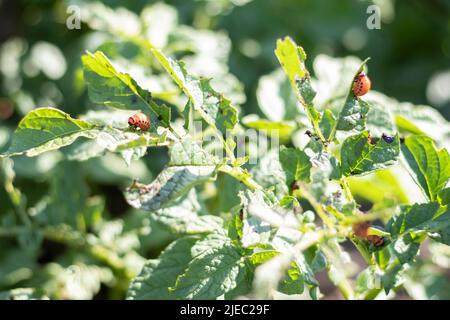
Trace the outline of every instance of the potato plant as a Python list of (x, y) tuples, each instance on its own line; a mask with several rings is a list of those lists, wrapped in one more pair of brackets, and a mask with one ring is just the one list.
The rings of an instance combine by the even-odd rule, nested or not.
[[(77, 118), (54, 107), (40, 107), (32, 110), (21, 120), (1, 158), (0, 189), (7, 202), (2, 203), (0, 236), (16, 241), (23, 252), (34, 252), (46, 241), (61, 243), (82, 254), (75, 274), (82, 275), (85, 269), (96, 278), (95, 287), (102, 283), (115, 288), (118, 298), (126, 291), (126, 299), (233, 299), (241, 297), (268, 299), (288, 297), (318, 299), (322, 297), (320, 281), (331, 281), (344, 299), (373, 299), (393, 296), (399, 290), (413, 288), (415, 274), (426, 271), (416, 261), (422, 246), (426, 245), (447, 258), (450, 239), (449, 179), (450, 161), (447, 149), (450, 133), (449, 123), (430, 107), (398, 102), (378, 92), (356, 97), (353, 91), (354, 80), (363, 70), (370, 78), (370, 59), (317, 57), (314, 63), (314, 78), (305, 65), (306, 51), (288, 36), (277, 41), (274, 52), (281, 68), (260, 80), (257, 96), (263, 117), (256, 115), (241, 116), (236, 97), (227, 97), (227, 85), (220, 75), (213, 79), (198, 76), (182, 61), (138, 37), (125, 37), (128, 45), (146, 53), (146, 60), (135, 54), (131, 65), (150, 70), (158, 84), (171, 90), (150, 91), (124, 67), (127, 58), (115, 55), (111, 60), (107, 52), (120, 53), (122, 43), (106, 43), (97, 51), (82, 55), (83, 80), (94, 108)], [(134, 228), (103, 219), (104, 202), (90, 195), (83, 167), (86, 160), (114, 155), (129, 166), (145, 158), (156, 159), (165, 149), (169, 154), (156, 177), (141, 176), (139, 170), (130, 170), (128, 175), (136, 180), (121, 189), (127, 203), (139, 211), (137, 222), (129, 222)], [(30, 207), (15, 184), (13, 166), (16, 158), (43, 156), (56, 153), (59, 158), (49, 195)], [(26, 287), (15, 285), (0, 293), (1, 298), (86, 298), (55, 290), (58, 281), (43, 281), (22, 275)], [(137, 249), (150, 239), (144, 238), (146, 218), (167, 233), (169, 243), (162, 252), (150, 259)], [(129, 126), (128, 119), (139, 112), (145, 114), (151, 123), (147, 131)], [(259, 142), (247, 137), (249, 131), (258, 133)], [(260, 140), (275, 142), (262, 149)], [(51, 264), (42, 274), (53, 274)], [(90, 172), (94, 175), (102, 173), (94, 167)], [(68, 265), (78, 265), (67, 257)]]

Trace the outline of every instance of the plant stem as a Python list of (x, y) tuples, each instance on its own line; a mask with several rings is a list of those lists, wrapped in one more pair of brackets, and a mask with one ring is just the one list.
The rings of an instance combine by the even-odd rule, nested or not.
[(369, 265), (373, 265), (373, 263), (371, 255), (367, 250), (359, 241), (359, 240), (352, 237), (350, 239), (353, 244), (364, 259), (367, 264)]
[(372, 289), (368, 291), (361, 297), (364, 300), (374, 300), (378, 295), (381, 291), (383, 289)]
[(261, 186), (255, 181), (251, 178), (251, 176), (240, 167), (232, 167), (228, 165), (226, 165), (219, 168), (219, 171), (226, 173), (245, 184), (249, 188), (254, 191), (259, 190), (263, 190), (263, 187)]
[(342, 177), (340, 180), (341, 185), (343, 189), (345, 195), (348, 201), (350, 202), (354, 201), (354, 199), (349, 186), (348, 181), (345, 177)]
[(300, 191), (301, 196), (307, 200), (311, 205), (314, 209), (318, 215), (328, 228), (333, 229), (334, 229), (334, 223), (329, 217), (323, 208), (321, 204), (317, 202), (311, 194), (305, 190), (301, 190), (303, 191)]

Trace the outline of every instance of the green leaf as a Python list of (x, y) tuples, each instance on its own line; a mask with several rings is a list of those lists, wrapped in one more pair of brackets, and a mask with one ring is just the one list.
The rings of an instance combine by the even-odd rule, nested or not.
[(412, 232), (416, 233), (425, 232), (430, 233), (437, 232), (444, 229), (450, 225), (450, 209), (446, 207), (441, 207), (436, 201), (424, 204), (416, 204), (412, 206), (402, 206), (400, 214), (397, 215), (390, 219), (387, 225), (387, 231), (390, 232), (393, 238)]
[(174, 60), (164, 55), (160, 50), (152, 49), (153, 54), (176, 83), (190, 99), (194, 108), (208, 124), (217, 129), (224, 134), (229, 130), (233, 129), (238, 120), (237, 113), (237, 109), (231, 105), (231, 101), (227, 99), (212, 88), (209, 79), (199, 78), (190, 75), (186, 70), (183, 62)]
[(450, 204), (450, 187), (448, 187), (446, 188), (441, 190), (438, 194), (438, 199), (441, 205), (446, 205)]
[(441, 270), (431, 261), (426, 260), (424, 261), (418, 261), (416, 265), (408, 272), (407, 279), (403, 285), (409, 295), (416, 300), (450, 300), (450, 282), (446, 274), (446, 270)]
[(257, 266), (265, 262), (278, 255), (279, 253), (278, 251), (274, 250), (266, 250), (262, 251), (259, 251), (254, 253), (250, 256), (249, 261), (255, 266)]
[(77, 138), (82, 136), (92, 138), (92, 132), (94, 126), (84, 121), (71, 118), (68, 114), (53, 108), (38, 108), (28, 113), (20, 122), (12, 138), (11, 145), (4, 156), (9, 156), (23, 154), (25, 153), (28, 156), (35, 156), (41, 153), (61, 148), (74, 142)]
[(174, 144), (170, 150), (169, 155), (169, 166), (210, 166), (219, 164), (219, 160), (214, 156), (202, 148), (199, 142), (195, 141), (189, 136), (185, 136), (182, 140), (178, 141)]
[(13, 246), (14, 250), (6, 250), (2, 247), (2, 251), (0, 254), (0, 287), (3, 288), (7, 287), (8, 288), (16, 286), (20, 283), (33, 277), (33, 272), (36, 268), (36, 257), (34, 252), (34, 248), (30, 251), (24, 249), (26, 248), (19, 249), (18, 247), (14, 247)]
[(305, 65), (306, 55), (302, 47), (298, 46), (291, 38), (287, 37), (283, 39), (278, 39), (275, 51), (276, 56), (283, 69), (288, 77), (292, 87), (297, 95), (297, 98), (304, 108), (308, 117), (312, 123), (314, 128), (317, 128), (320, 117), (320, 113), (314, 108), (313, 99), (316, 94), (311, 85), (310, 77)]
[(382, 169), (394, 164), (398, 158), (400, 150), (400, 144), (398, 134), (394, 137), (393, 141), (389, 143), (382, 138), (375, 142), (369, 143), (368, 138), (370, 134), (366, 131), (362, 132), (362, 133), (348, 137), (343, 143), (341, 150), (341, 166), (343, 174), (347, 176), (368, 173), (372, 171)]
[(418, 253), (421, 241), (423, 241), (423, 237), (418, 237), (408, 233), (399, 237), (394, 241), (380, 251), (376, 252), (376, 257), (383, 257), (383, 264), (379, 264), (382, 270), (381, 273), (381, 283), (387, 295), (393, 287), (394, 288), (402, 284), (404, 280), (404, 274), (410, 267)]
[(207, 165), (203, 166), (195, 165), (197, 166), (175, 166), (165, 168), (156, 178), (153, 182), (148, 185), (134, 184), (124, 193), (129, 204), (136, 208), (148, 211), (152, 211), (168, 207), (177, 201), (179, 197), (184, 195), (195, 186), (208, 181), (214, 178), (216, 174), (216, 166)]
[(280, 281), (278, 289), (281, 292), (290, 295), (295, 294), (299, 294), (303, 293), (304, 289), (304, 281), (302, 273), (298, 266), (296, 262), (291, 262), (291, 265), (287, 272), (286, 277)]
[(310, 172), (312, 165), (309, 158), (304, 151), (299, 149), (289, 148), (282, 148), (280, 151), (280, 162), (286, 174), (286, 184), (290, 187), (293, 182), (296, 181), (301, 180), (306, 182), (310, 182), (312, 180), (310, 178), (311, 172)]
[[(355, 129), (360, 131), (364, 129), (368, 112), (370, 108), (370, 104), (358, 97), (353, 94), (353, 80), (350, 85), (346, 99), (338, 117), (336, 130), (349, 131)], [(366, 60), (362, 62), (357, 70), (353, 79), (361, 72), (362, 72), (368, 60), (367, 58)]]
[(82, 61), (84, 66), (84, 77), (87, 84), (90, 99), (95, 103), (99, 103), (118, 108), (125, 109), (140, 110), (149, 115), (151, 123), (150, 131), (155, 131), (158, 126), (168, 127), (170, 124), (170, 109), (165, 106), (160, 106), (153, 102), (151, 97), (151, 93), (141, 88), (129, 74), (118, 72), (102, 52), (98, 51), (93, 54), (89, 52), (82, 57)]
[(80, 139), (65, 149), (62, 150), (69, 160), (84, 161), (91, 158), (103, 156), (106, 151), (120, 153), (129, 166), (132, 159), (136, 160), (144, 156), (148, 147), (154, 147), (165, 146), (168, 144), (166, 140), (167, 132), (165, 132), (160, 135), (155, 133), (145, 132), (129, 132), (107, 126), (91, 131), (91, 139)]
[(190, 262), (184, 274), (178, 277), (175, 285), (171, 290), (174, 295), (180, 299), (214, 299), (225, 296), (227, 299), (236, 297), (237, 293), (244, 293), (250, 288), (249, 276), (250, 270), (239, 250), (234, 246), (230, 240), (224, 236), (216, 234), (212, 234), (196, 244), (202, 252)]
[(168, 207), (175, 203), (178, 199), (186, 194), (195, 186), (216, 178), (218, 164), (218, 160), (214, 157), (202, 149), (200, 145), (193, 141), (189, 137), (185, 137), (183, 140), (176, 142), (170, 151), (169, 157), (170, 159), (169, 164), (156, 178), (153, 182), (148, 185), (143, 185), (139, 183), (135, 183), (124, 192), (128, 203), (134, 207), (148, 211), (152, 211)]
[(382, 281), (386, 294), (393, 288), (401, 284), (404, 279), (403, 275), (413, 261), (417, 254), (421, 243), (428, 235), (441, 242), (446, 243), (446, 235), (450, 226), (450, 210), (446, 207), (442, 207), (436, 202), (421, 204), (417, 204), (410, 206), (400, 206), (400, 213), (390, 219), (387, 224), (387, 231), (390, 232), (390, 243), (380, 251), (376, 253), (378, 263), (383, 270)]
[(360, 131), (364, 129), (366, 121), (367, 114), (370, 109), (370, 104), (367, 102), (359, 98), (349, 94), (344, 104), (343, 108), (339, 116), (337, 124), (337, 130), (349, 131), (355, 129)]
[(176, 298), (168, 289), (175, 284), (178, 275), (183, 273), (189, 263), (194, 257), (191, 250), (194, 245), (200, 238), (191, 236), (181, 238), (168, 246), (161, 254), (157, 260), (148, 260), (141, 271), (138, 276), (134, 278), (129, 287), (127, 295), (127, 299), (135, 300), (170, 299)]
[(191, 190), (189, 193), (178, 200), (171, 206), (167, 208), (160, 209), (153, 213), (152, 216), (153, 220), (155, 221), (163, 227), (173, 233), (182, 234), (192, 234), (213, 232), (214, 231), (223, 228), (223, 221), (220, 217), (202, 214), (201, 205), (199, 204), (195, 190)]
[(334, 116), (333, 112), (329, 109), (325, 109), (322, 115), (322, 117), (319, 125), (320, 129), (322, 132), (325, 139), (327, 140), (329, 139), (334, 127), (336, 124), (336, 119)]
[(273, 189), (276, 196), (281, 199), (285, 194), (289, 191), (286, 182), (286, 174), (280, 162), (279, 157), (279, 150), (271, 150), (266, 154), (258, 158), (258, 163), (249, 171), (252, 175), (254, 180), (259, 184), (266, 189)]
[(447, 150), (445, 149), (437, 150), (432, 139), (426, 136), (412, 136), (405, 139), (404, 147), (402, 147), (402, 152), (411, 170), (411, 172), (415, 180), (425, 193), (430, 200), (433, 201), (437, 199), (437, 195), (446, 185), (450, 177), (450, 158)]
[(383, 133), (389, 135), (393, 135), (396, 131), (392, 115), (388, 106), (376, 100), (368, 100), (370, 104), (370, 109), (367, 115), (367, 125), (366, 127), (372, 136), (377, 137), (381, 137)]
[(400, 131), (411, 133), (417, 135), (426, 135), (430, 137), (441, 146), (449, 147), (448, 143), (450, 136), (450, 124), (436, 109), (425, 105), (416, 105), (407, 102), (399, 103), (395, 100), (389, 107), (393, 112), (395, 116), (395, 122)]

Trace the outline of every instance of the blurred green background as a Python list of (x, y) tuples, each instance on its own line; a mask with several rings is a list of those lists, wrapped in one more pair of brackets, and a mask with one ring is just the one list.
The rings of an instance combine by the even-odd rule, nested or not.
[[(320, 0), (308, 1), (290, 0), (178, 0), (165, 2), (129, 0), (125, 1), (0, 0), (0, 149), (5, 148), (12, 132), (22, 117), (35, 107), (55, 106), (75, 116), (96, 108), (89, 100), (83, 83), (80, 57), (86, 50), (93, 51), (99, 48), (133, 77), (147, 83), (152, 92), (167, 92), (166, 99), (178, 106), (177, 93), (170, 97), (173, 86), (161, 75), (148, 53), (130, 44), (120, 46), (130, 33), (150, 40), (166, 53), (185, 60), (189, 71), (214, 78), (214, 85), (240, 107), (242, 115), (256, 113), (262, 115), (256, 98), (259, 79), (278, 68), (278, 63), (273, 52), (277, 38), (290, 34), (308, 53), (307, 63), (310, 71), (315, 57), (321, 54), (337, 57), (352, 55), (361, 58), (371, 57), (368, 69), (374, 89), (398, 100), (430, 105), (450, 120), (450, 0), (376, 0), (370, 1), (342, 0), (338, 1)], [(129, 168), (118, 155), (108, 154), (81, 162), (62, 161), (64, 152), (47, 153), (35, 158), (15, 157), (13, 164), (1, 162), (0, 180), (9, 182), (8, 171), (15, 173), (14, 186), (20, 190), (28, 214), (44, 227), (66, 225), (79, 230), (86, 239), (96, 236), (94, 244), (112, 252), (100, 258), (72, 239), (68, 230), (62, 239), (48, 233), (44, 239), (26, 229), (18, 240), (0, 240), (0, 291), (20, 287), (41, 287), (52, 298), (123, 298), (130, 278), (140, 269), (144, 260), (155, 257), (175, 236), (157, 227), (148, 214), (129, 208), (121, 192), (135, 176), (146, 182), (161, 170), (166, 161), (166, 151), (159, 150), (149, 156), (133, 162)], [(221, 197), (205, 195), (205, 202), (214, 213), (225, 211), (236, 202), (236, 197), (226, 194)], [(366, 27), (367, 7), (374, 4), (381, 9), (381, 30), (370, 30)], [(65, 21), (72, 13), (67, 10), (71, 4), (81, 8), (81, 29), (69, 30)], [(18, 223), (3, 206), (3, 184), (0, 189), (0, 227), (8, 228)], [(217, 182), (221, 188), (235, 189), (237, 184), (224, 177)], [(80, 227), (77, 223), (66, 219), (81, 214), (86, 224)], [(80, 277), (75, 281), (71, 277), (74, 273)]]

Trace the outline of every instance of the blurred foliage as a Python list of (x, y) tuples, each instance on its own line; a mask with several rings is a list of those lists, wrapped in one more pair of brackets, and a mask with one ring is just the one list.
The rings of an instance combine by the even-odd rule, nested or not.
[[(338, 86), (327, 81), (327, 72), (333, 65), (360, 62), (348, 56), (371, 57), (369, 71), (374, 89), (398, 100), (432, 106), (450, 120), (450, 2), (445, 0), (421, 1), (374, 0), (370, 1), (224, 0), (122, 1), (2, 0), (0, 4), (0, 150), (4, 150), (19, 120), (35, 107), (57, 107), (73, 116), (92, 121), (103, 110), (89, 101), (83, 77), (81, 56), (87, 51), (102, 50), (119, 69), (130, 73), (145, 89), (158, 93), (153, 97), (180, 111), (187, 102), (150, 53), (149, 43), (178, 59), (182, 59), (193, 74), (210, 78), (215, 89), (223, 93), (239, 108), (241, 116), (250, 115), (243, 123), (249, 127), (268, 126), (260, 119), (267, 118), (284, 130), (287, 142), (293, 133), (292, 144), (298, 146), (303, 143), (294, 133), (295, 126), (284, 120), (295, 120), (301, 129), (308, 123), (304, 116), (295, 113), (295, 99), (273, 53), (277, 39), (289, 33), (308, 51), (307, 65), (318, 85)], [(130, 167), (115, 153), (92, 154), (102, 140), (93, 146), (82, 140), (68, 148), (30, 158), (23, 156), (0, 160), (0, 297), (9, 299), (22, 297), (68, 299), (124, 298), (130, 280), (140, 271), (146, 259), (158, 257), (161, 251), (178, 236), (171, 230), (167, 231), (155, 218), (128, 206), (121, 191), (136, 178), (147, 182), (159, 173), (169, 157), (162, 148), (150, 151), (149, 156), (132, 161)], [(408, 277), (404, 286), (412, 298), (448, 298), (448, 253), (443, 245), (432, 243), (430, 257), (423, 259)], [(417, 196), (412, 191), (405, 195), (405, 182), (394, 178), (405, 173), (387, 169), (365, 178), (349, 180), (352, 191), (366, 205), (378, 204), (380, 211), (392, 209), (390, 201), (409, 202)], [(238, 182), (220, 175), (217, 184), (205, 188), (197, 205), (215, 212), (227, 212), (240, 200), (234, 195), (217, 196), (217, 189), (240, 189)], [(419, 129), (436, 139), (439, 145), (448, 146), (449, 132), (441, 125), (438, 131), (433, 125), (446, 122), (428, 109), (410, 117), (425, 124)], [(374, 3), (382, 8), (382, 30), (366, 29), (367, 6)], [(81, 30), (70, 30), (65, 26), (70, 4), (82, 8)], [(410, 105), (388, 100), (392, 108), (407, 109)], [(71, 154), (82, 155), (84, 162), (69, 162)], [(40, 233), (30, 227), (29, 215), (38, 224)], [(45, 293), (16, 288), (41, 287)], [(322, 109), (330, 97), (318, 96)], [(389, 98), (374, 93), (372, 100), (377, 101)], [(334, 78), (346, 79), (337, 67)], [(114, 113), (108, 109), (109, 121), (116, 121)], [(124, 126), (123, 117), (120, 113), (117, 124)], [(348, 57), (338, 62), (328, 57)]]

